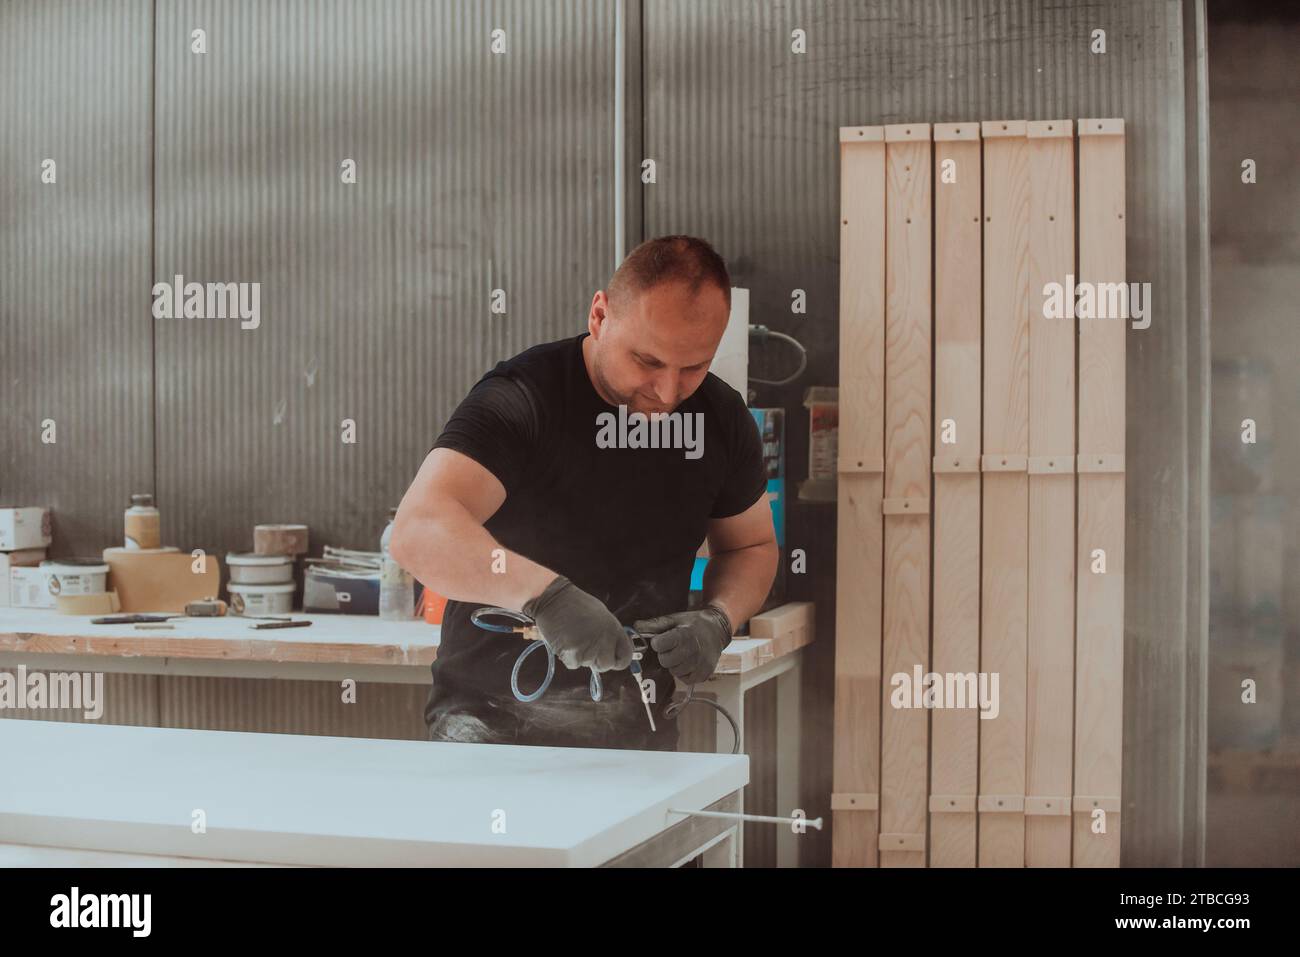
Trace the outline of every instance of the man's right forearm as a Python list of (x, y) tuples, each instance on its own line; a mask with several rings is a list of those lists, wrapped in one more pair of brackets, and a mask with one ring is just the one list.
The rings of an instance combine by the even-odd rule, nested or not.
[(447, 498), (434, 506), (404, 515), (399, 510), (390, 547), (392, 557), (405, 569), (434, 592), (451, 600), (477, 602), (518, 611), (531, 599), (540, 594), (558, 574), (505, 548), (460, 504)]

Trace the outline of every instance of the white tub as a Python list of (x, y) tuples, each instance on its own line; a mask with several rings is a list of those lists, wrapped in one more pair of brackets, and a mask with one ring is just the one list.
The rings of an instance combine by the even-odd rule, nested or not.
[(105, 592), (109, 565), (98, 559), (52, 559), (41, 562), (40, 568), (46, 580), (48, 590), (52, 596), (67, 595), (71, 596), (99, 594)]
[(238, 584), (273, 584), (294, 582), (294, 561), (291, 556), (277, 555), (258, 555), (251, 553), (228, 553), (226, 559), (231, 582)]
[(227, 587), (230, 594), (230, 609), (232, 614), (253, 617), (288, 614), (292, 612), (293, 599), (296, 588), (295, 583), (253, 584), (243, 584), (231, 582)]

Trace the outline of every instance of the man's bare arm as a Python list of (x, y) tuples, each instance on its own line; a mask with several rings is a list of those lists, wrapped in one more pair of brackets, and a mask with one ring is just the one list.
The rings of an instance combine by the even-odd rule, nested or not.
[(710, 557), (705, 569), (703, 590), (705, 603), (717, 604), (725, 612), (736, 630), (763, 606), (775, 577), (779, 555), (768, 496), (764, 494), (746, 511), (727, 518), (710, 520), (707, 531)]
[(399, 505), (390, 546), (393, 559), (435, 593), (453, 600), (482, 602), (517, 611), (547, 588), (558, 574), (501, 546), (482, 525), (500, 508), (507, 495), (497, 476), (466, 455), (440, 447), (429, 453)]

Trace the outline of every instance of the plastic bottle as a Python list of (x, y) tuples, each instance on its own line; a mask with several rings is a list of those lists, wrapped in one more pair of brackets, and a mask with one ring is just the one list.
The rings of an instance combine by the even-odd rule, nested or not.
[(389, 548), (394, 528), (394, 520), (398, 508), (390, 508), (389, 521), (381, 537), (381, 548), (382, 558), (380, 582), (379, 615), (382, 620), (408, 620), (414, 616), (414, 578), (391, 557)]
[(132, 506), (126, 510), (124, 520), (124, 548), (132, 550), (157, 549), (161, 546), (160, 531), (160, 512), (154, 505), (153, 495), (149, 494), (133, 494), (131, 498)]

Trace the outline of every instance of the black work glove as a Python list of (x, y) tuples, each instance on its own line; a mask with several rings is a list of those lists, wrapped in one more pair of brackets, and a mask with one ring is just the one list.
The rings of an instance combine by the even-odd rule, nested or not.
[(634, 649), (625, 629), (600, 600), (579, 588), (564, 576), (557, 576), (540, 595), (533, 598), (523, 605), (522, 612), (534, 619), (542, 638), (558, 659), (571, 669), (587, 667), (597, 672), (627, 668), (631, 662)]
[(652, 635), (651, 646), (658, 656), (659, 662), (679, 680), (688, 685), (700, 684), (712, 675), (723, 650), (732, 638), (732, 626), (728, 617), (718, 606), (708, 605), (703, 608), (634, 622), (633, 627), (639, 634)]

